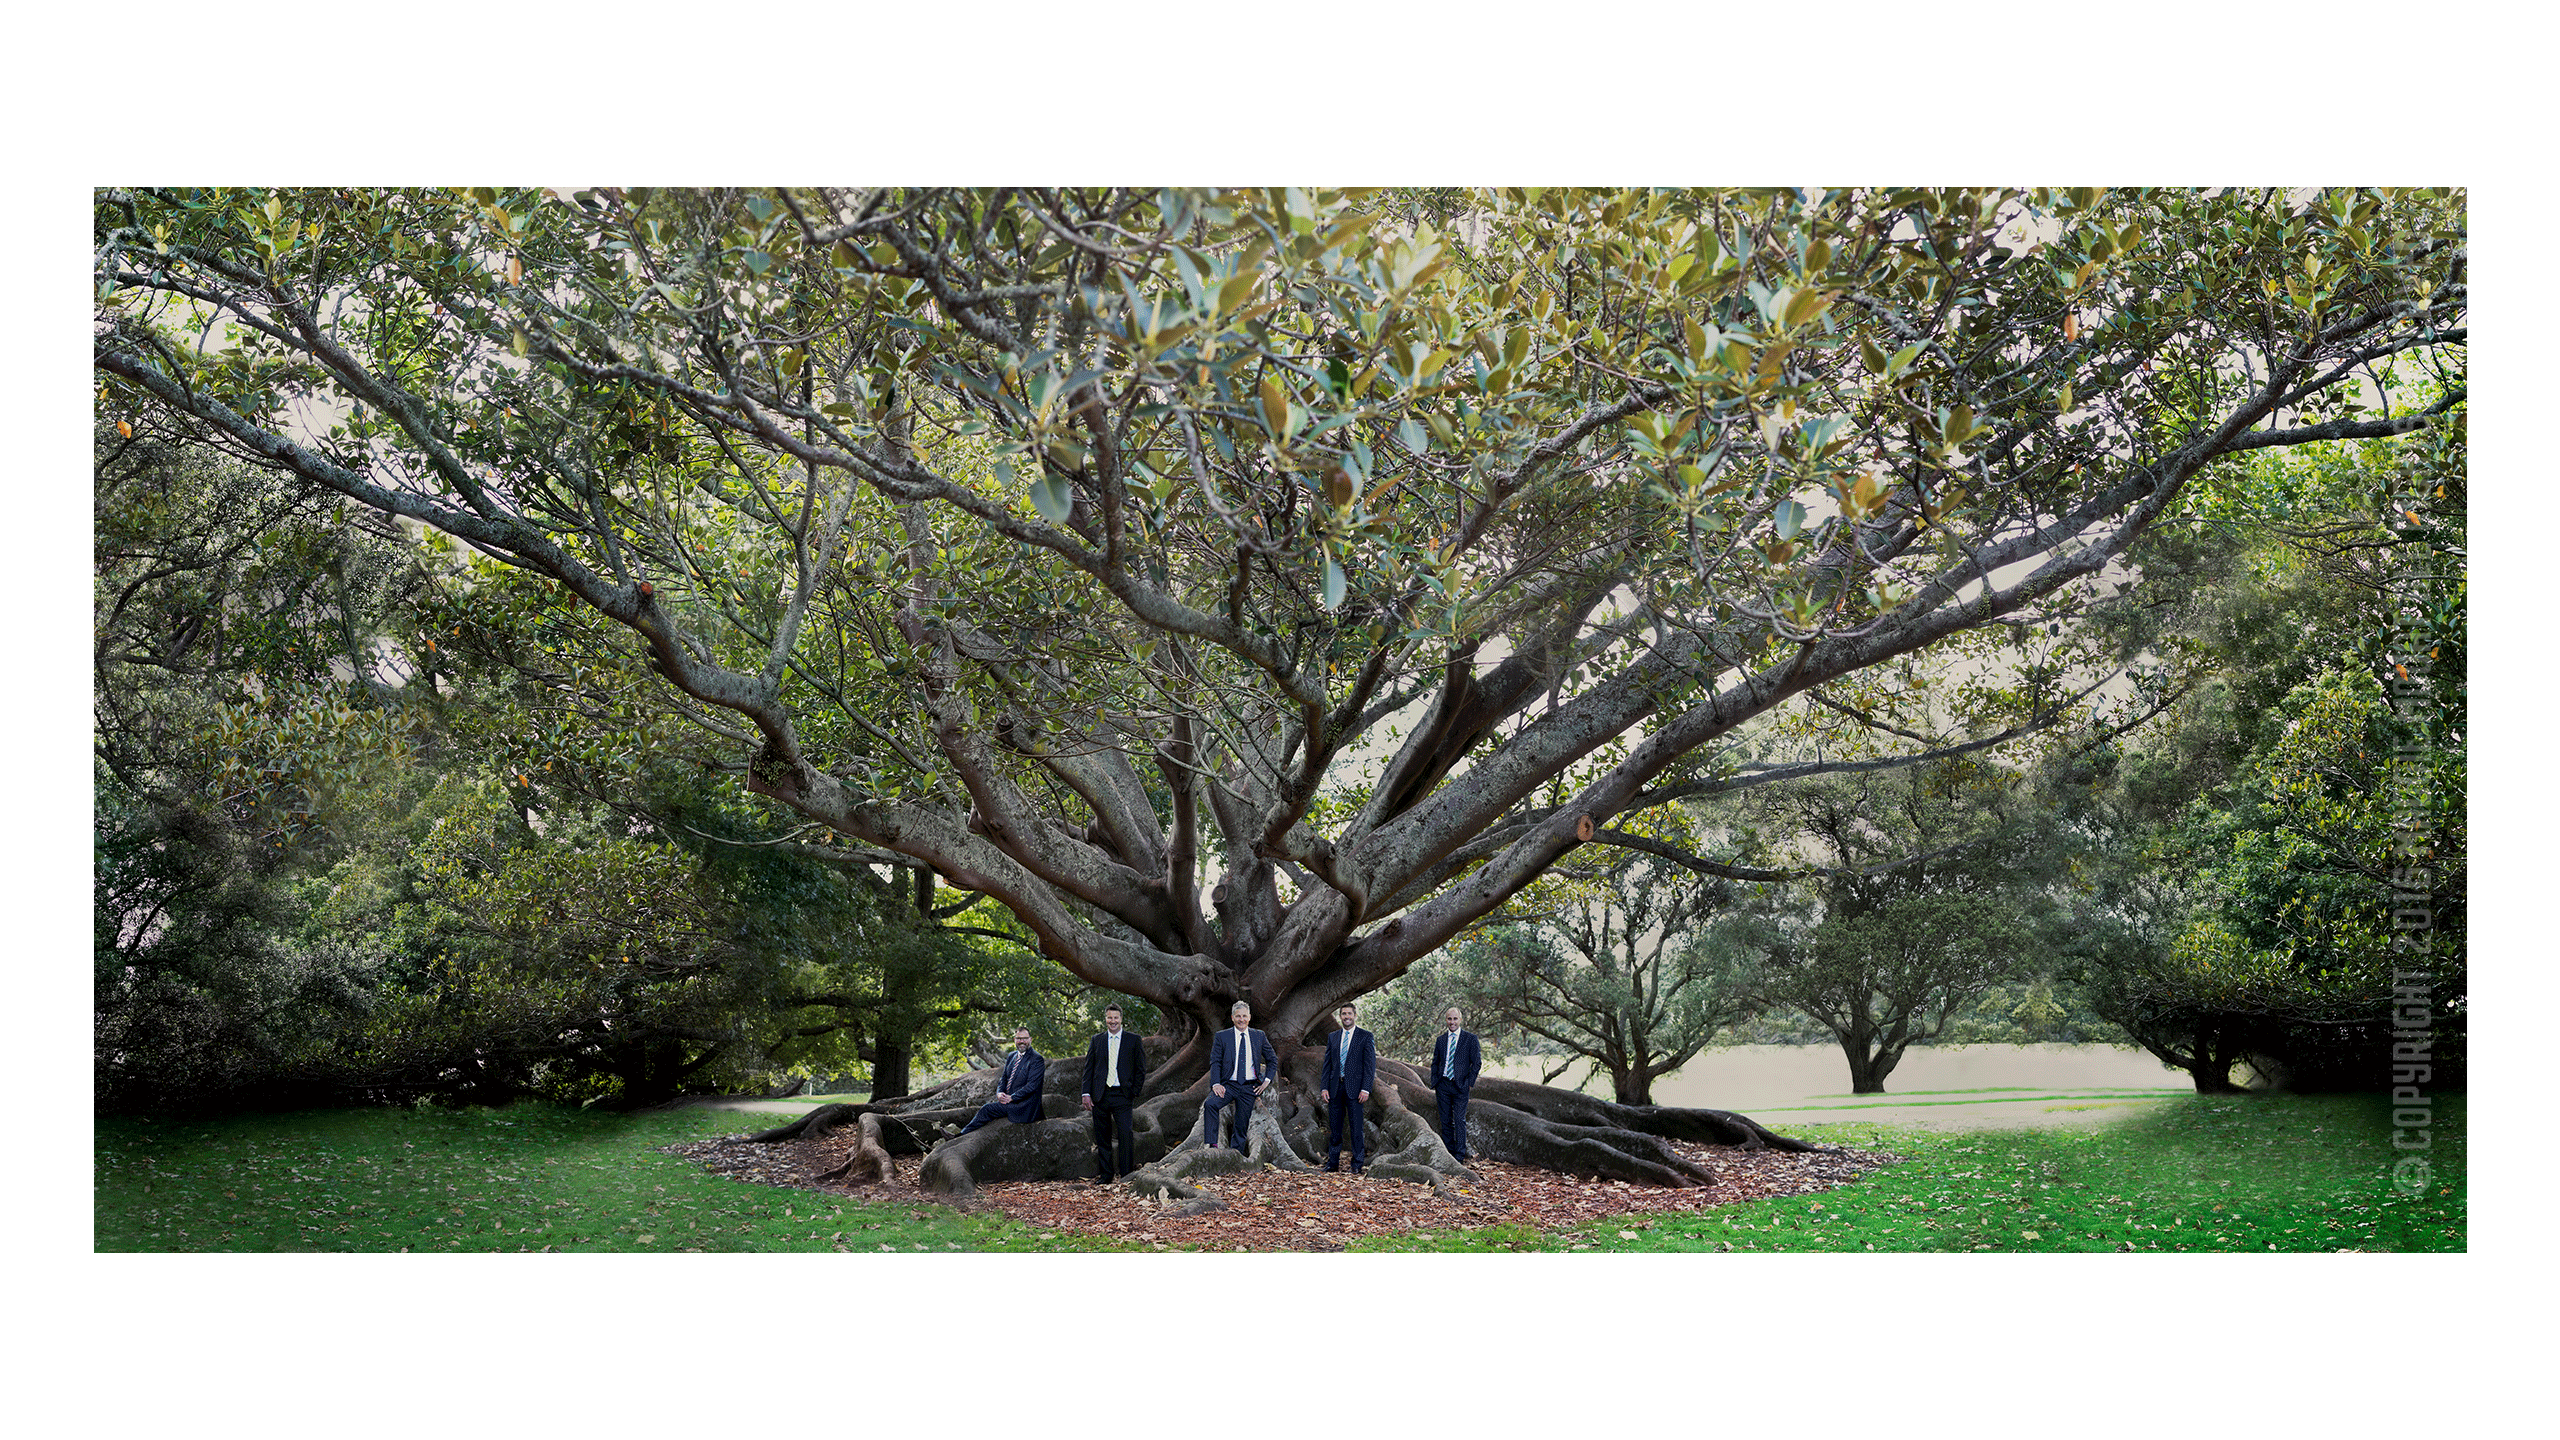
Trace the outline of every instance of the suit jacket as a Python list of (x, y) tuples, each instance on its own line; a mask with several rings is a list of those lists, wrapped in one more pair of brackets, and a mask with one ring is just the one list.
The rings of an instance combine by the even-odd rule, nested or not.
[(1481, 1068), (1480, 1044), (1477, 1037), (1462, 1028), (1454, 1038), (1458, 1051), (1455, 1079), (1444, 1078), (1443, 1071), (1451, 1036), (1444, 1030), (1433, 1046), (1428, 1072), (1436, 1088), (1453, 1085), (1461, 1093), (1469, 1091), (1476, 1082)]
[(1375, 1090), (1376, 1059), (1374, 1038), (1371, 1032), (1355, 1027), (1352, 1032), (1347, 1061), (1344, 1054), (1340, 1031), (1327, 1038), (1321, 1089), (1355, 1101), (1362, 1092)]
[[(1235, 1069), (1235, 1030), (1231, 1025), (1216, 1032), (1212, 1041), (1210, 1079), (1213, 1084), (1222, 1085), (1232, 1083)], [(1251, 1052), (1257, 1080), (1266, 1083), (1275, 1076), (1277, 1067), (1275, 1048), (1260, 1029), (1249, 1029)]]
[[(1143, 1042), (1124, 1026), (1120, 1036), (1119, 1073), (1123, 1085), (1132, 1099), (1142, 1090), (1147, 1076)], [(1110, 1064), (1107, 1049), (1108, 1031), (1094, 1035), (1090, 1042), (1084, 1068), (1081, 1094), (1099, 1099), (1107, 1095), (1106, 1076)]]
[(1042, 1088), (1045, 1077), (1045, 1059), (1036, 1050), (1010, 1052), (998, 1069), (998, 1092), (1014, 1096), (1012, 1102), (1002, 1107), (1007, 1117), (1020, 1124), (1037, 1123), (1042, 1117)]

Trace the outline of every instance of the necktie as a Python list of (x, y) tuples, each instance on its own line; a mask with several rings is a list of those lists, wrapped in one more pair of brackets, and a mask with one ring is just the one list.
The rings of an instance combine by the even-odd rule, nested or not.
[(1021, 1053), (1017, 1050), (1013, 1057), (1009, 1058), (1000, 1087), (1007, 1094), (1012, 1093), (1012, 1078)]
[(1240, 1083), (1249, 1079), (1248, 1071), (1250, 1062), (1247, 1043), (1248, 1032), (1241, 1030), (1233, 1031), (1235, 1038), (1235, 1045), (1237, 1053), (1236, 1078)]
[(1107, 1066), (1106, 1075), (1106, 1086), (1115, 1087), (1120, 1083), (1117, 1076), (1117, 1050), (1119, 1039), (1118, 1034), (1108, 1034), (1106, 1038)]
[(1340, 1058), (1338, 1069), (1347, 1082), (1348, 1048), (1351, 1032), (1346, 1029), (1342, 1035)]
[(1457, 1036), (1453, 1033), (1447, 1037), (1446, 1044), (1447, 1048), (1444, 1069), (1444, 1076), (1448, 1078), (1454, 1078), (1455, 1053)]

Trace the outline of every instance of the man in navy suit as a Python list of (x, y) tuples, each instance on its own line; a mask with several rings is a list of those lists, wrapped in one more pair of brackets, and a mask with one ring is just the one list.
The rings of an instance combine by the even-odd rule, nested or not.
[(959, 1133), (967, 1134), (997, 1118), (1006, 1118), (1020, 1124), (1036, 1123), (1041, 1117), (1041, 1090), (1045, 1075), (1045, 1059), (1032, 1049), (1028, 1029), (1016, 1028), (1013, 1033), (1015, 1048), (1002, 1070), (994, 1100), (982, 1106)]
[(1462, 1012), (1455, 1006), (1445, 1011), (1446, 1032), (1435, 1041), (1430, 1066), (1438, 1106), (1441, 1136), (1454, 1158), (1463, 1161), (1471, 1158), (1466, 1144), (1465, 1118), (1470, 1092), (1480, 1073), (1481, 1053), (1478, 1038), (1462, 1028)]
[(1365, 1173), (1365, 1107), (1374, 1081), (1376, 1060), (1373, 1034), (1356, 1027), (1356, 1007), (1348, 1002), (1337, 1009), (1338, 1032), (1328, 1041), (1320, 1093), (1328, 1111), (1328, 1151), (1324, 1170), (1338, 1173), (1346, 1119), (1350, 1127), (1353, 1174)]
[(1218, 1032), (1212, 1039), (1210, 1075), (1212, 1091), (1204, 1103), (1203, 1143), (1210, 1148), (1218, 1147), (1221, 1108), (1231, 1111), (1232, 1149), (1247, 1150), (1248, 1126), (1256, 1097), (1276, 1074), (1276, 1052), (1263, 1032), (1248, 1027), (1252, 1008), (1240, 999), (1231, 1008), (1232, 1027)]
[(1377, 1083), (1377, 1037), (1355, 1024), (1360, 1012), (1347, 1004), (1333, 1014), (1338, 1029), (1324, 1045), (1324, 1088), (1315, 1093), (1324, 1103), (1329, 1147), (1324, 1154), (1324, 1175), (1341, 1172), (1341, 1125), (1352, 1124), (1352, 1175), (1370, 1172), (1370, 1134), (1363, 1108), (1370, 1104), (1370, 1086)]
[[(1097, 1159), (1097, 1184), (1107, 1184), (1135, 1170), (1133, 1106), (1146, 1081), (1146, 1061), (1139, 1037), (1124, 1033), (1122, 1010), (1115, 1004), (1105, 1008), (1105, 1030), (1089, 1042), (1080, 1101), (1091, 1114)], [(1113, 1147), (1115, 1133), (1117, 1144), (1116, 1166)]]

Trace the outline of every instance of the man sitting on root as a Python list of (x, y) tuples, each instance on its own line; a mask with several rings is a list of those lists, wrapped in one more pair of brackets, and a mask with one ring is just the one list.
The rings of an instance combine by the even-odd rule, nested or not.
[(994, 1100), (982, 1106), (960, 1132), (964, 1135), (998, 1118), (1009, 1119), (1019, 1124), (1034, 1124), (1042, 1118), (1041, 1095), (1045, 1072), (1045, 1059), (1032, 1049), (1028, 1029), (1017, 1027), (1013, 1032), (1015, 1052), (1007, 1059)]
[(1249, 1027), (1251, 1006), (1240, 999), (1231, 1008), (1232, 1028), (1214, 1035), (1211, 1050), (1211, 1093), (1204, 1103), (1203, 1142), (1208, 1148), (1219, 1148), (1219, 1123), (1222, 1107), (1232, 1113), (1232, 1148), (1242, 1152), (1248, 1148), (1248, 1127), (1256, 1097), (1276, 1072), (1276, 1051), (1263, 1032)]

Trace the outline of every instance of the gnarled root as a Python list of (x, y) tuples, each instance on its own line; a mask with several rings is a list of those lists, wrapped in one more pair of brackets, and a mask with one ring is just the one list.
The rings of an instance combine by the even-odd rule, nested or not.
[(858, 1116), (856, 1140), (852, 1150), (842, 1165), (819, 1176), (820, 1180), (844, 1180), (852, 1184), (888, 1183), (896, 1175), (894, 1162), (883, 1140), (882, 1116), (874, 1112)]
[(1473, 1092), (1474, 1105), (1500, 1105), (1552, 1123), (1589, 1128), (1629, 1131), (1675, 1140), (1791, 1152), (1817, 1151), (1821, 1147), (1773, 1132), (1746, 1116), (1717, 1109), (1621, 1105), (1574, 1091), (1517, 1081), (1489, 1079), (1479, 1082)]
[(1481, 1178), (1448, 1150), (1432, 1121), (1427, 1121), (1404, 1101), (1403, 1086), (1381, 1079), (1371, 1098), (1364, 1121), (1375, 1115), (1372, 1129), (1377, 1151), (1366, 1167), (1370, 1176), (1429, 1186), (1444, 1195), (1450, 1194), (1457, 1179), (1475, 1180)]
[(814, 1136), (837, 1125), (850, 1122), (867, 1107), (844, 1103), (829, 1103), (786, 1123), (754, 1134), (736, 1137), (726, 1137), (722, 1143), (770, 1143)]

